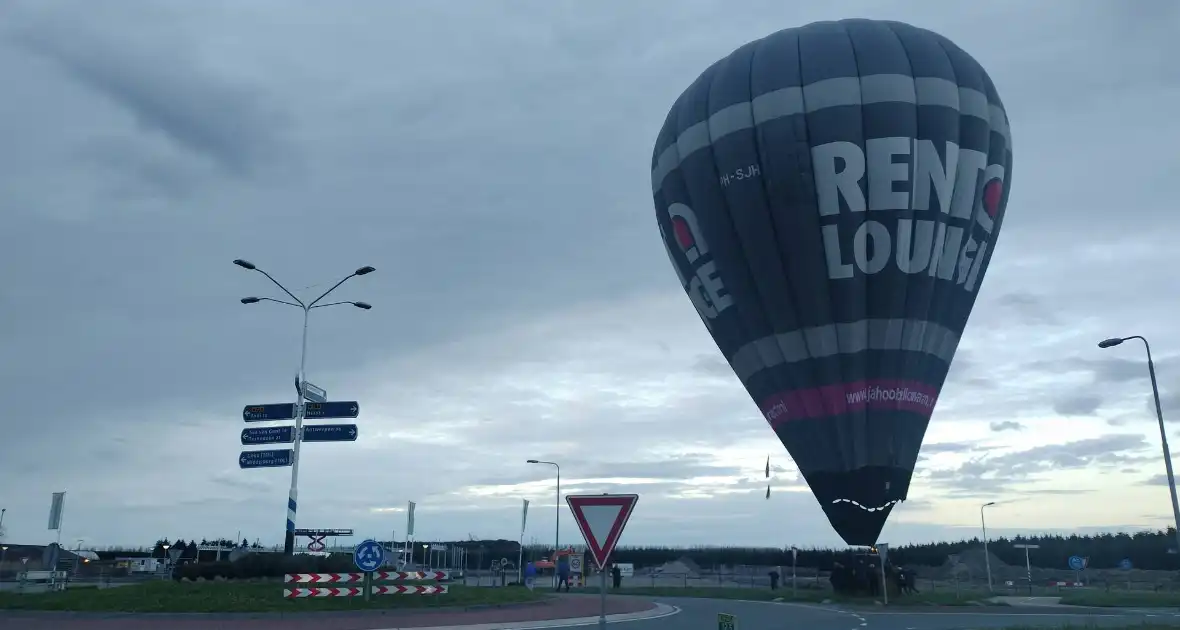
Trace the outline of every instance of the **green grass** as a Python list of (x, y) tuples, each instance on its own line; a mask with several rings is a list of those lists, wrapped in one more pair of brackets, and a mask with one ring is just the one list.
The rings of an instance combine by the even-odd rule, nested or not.
[[(618, 589), (609, 589), (608, 593), (654, 597), (677, 597), (723, 599), (750, 601), (772, 601), (777, 600), (814, 603), (826, 600), (847, 604), (874, 605), (875, 598), (836, 597), (831, 591), (799, 590), (794, 598), (789, 588), (772, 591), (764, 588), (716, 587), (625, 587)], [(890, 599), (890, 605), (909, 606), (919, 605), (959, 606), (978, 605), (982, 603), (992, 605), (988, 600), (992, 596), (988, 593), (964, 590), (958, 597), (952, 592), (919, 593)], [(598, 593), (598, 587), (587, 587), (579, 592)]]
[(281, 597), (284, 586), (281, 582), (264, 582), (238, 583), (232, 582), (182, 583), (161, 581), (142, 584), (103, 589), (72, 589), (58, 593), (21, 594), (10, 592), (0, 592), (0, 610), (36, 610), (122, 612), (289, 612), (334, 610), (403, 609), (411, 610), (534, 602), (544, 600), (548, 594), (515, 587), (491, 588), (453, 586), (446, 595), (374, 595), (368, 605), (359, 597), (306, 598), (290, 600)]
[(1139, 592), (1131, 591), (1117, 591), (1088, 590), (1071, 592), (1063, 594), (1060, 603), (1070, 605), (1100, 607), (1180, 607), (1180, 593), (1172, 592), (1163, 592), (1159, 593), (1146, 591)]

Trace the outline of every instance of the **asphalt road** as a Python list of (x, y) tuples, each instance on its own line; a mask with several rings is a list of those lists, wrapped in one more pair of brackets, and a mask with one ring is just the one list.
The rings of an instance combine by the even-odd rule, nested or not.
[(1180, 611), (1143, 609), (1123, 610), (1079, 608), (956, 607), (911, 609), (843, 608), (834, 606), (678, 598), (653, 598), (657, 601), (679, 607), (682, 613), (667, 618), (620, 623), (617, 630), (717, 630), (716, 615), (723, 612), (736, 615), (739, 630), (968, 630), (1022, 626), (1057, 628), (1067, 625), (1082, 626), (1118, 626), (1135, 625), (1147, 622), (1180, 626)]

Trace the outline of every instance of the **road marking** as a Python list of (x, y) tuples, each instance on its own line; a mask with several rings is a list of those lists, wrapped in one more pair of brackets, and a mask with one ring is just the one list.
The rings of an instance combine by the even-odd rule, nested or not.
[[(529, 622), (502, 622), (468, 625), (432, 626), (428, 630), (545, 630), (557, 628), (569, 628), (595, 625), (599, 624), (599, 616)], [(628, 613), (607, 615), (607, 623), (612, 624), (645, 621), (669, 617), (681, 613), (681, 608), (657, 602), (655, 608), (637, 613)], [(384, 630), (412, 630), (407, 628), (385, 628)], [(415, 630), (427, 630), (424, 628), (416, 628)], [(656, 614), (646, 614), (654, 611)]]

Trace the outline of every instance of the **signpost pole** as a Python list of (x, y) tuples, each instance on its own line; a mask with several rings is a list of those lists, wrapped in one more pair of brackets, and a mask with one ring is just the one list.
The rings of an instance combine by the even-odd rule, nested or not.
[(364, 573), (363, 588), (363, 601), (367, 603), (370, 602), (373, 588), (373, 572), (368, 571)]
[[(298, 479), (300, 450), (305, 412), (305, 405), (302, 392), (302, 384), (305, 380), (305, 367), (310, 308), (303, 306), (304, 316), (302, 334), (300, 366), (298, 376), (300, 387), (297, 393), (294, 437), (292, 459), (292, 470), (288, 504), (284, 548), (284, 554), (289, 556), (294, 554), (294, 532), (296, 524), (296, 518), (298, 494)], [(368, 595), (366, 591), (366, 602)]]
[(605, 630), (606, 626), (607, 596), (607, 568), (604, 566), (600, 568), (600, 615), (598, 624), (599, 630)]
[(797, 548), (792, 547), (792, 597), (797, 599), (797, 574), (796, 570), (797, 564)]

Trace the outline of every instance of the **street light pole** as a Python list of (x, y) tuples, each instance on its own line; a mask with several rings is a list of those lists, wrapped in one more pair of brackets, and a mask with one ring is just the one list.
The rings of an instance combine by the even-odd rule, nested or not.
[(318, 304), (321, 300), (352, 277), (366, 275), (376, 270), (371, 266), (361, 267), (332, 286), (313, 301), (306, 303), (297, 297), (268, 273), (246, 260), (236, 259), (232, 263), (245, 269), (261, 273), (294, 301), (279, 300), (271, 298), (247, 297), (240, 300), (242, 304), (253, 304), (265, 301), (299, 307), (303, 312), (303, 322), (300, 363), (297, 387), (297, 399), (295, 405), (295, 426), (292, 457), (292, 470), (287, 509), (287, 515), (284, 539), (284, 555), (293, 555), (298, 493), (298, 480), (303, 423), (305, 418), (305, 408), (303, 394), (305, 378), (307, 343), (310, 309), (342, 305), (350, 305), (365, 310), (372, 309), (371, 305), (364, 302), (346, 301)]
[(556, 498), (555, 521), (555, 551), (553, 559), (554, 563), (555, 584), (556, 582), (558, 553), (559, 549), (560, 522), (561, 506), (561, 476), (560, 467), (558, 463), (547, 461), (542, 461), (534, 459), (529, 459), (526, 463), (533, 464), (540, 464), (551, 465), (556, 468)]
[(988, 551), (988, 539), (986, 527), (986, 523), (984, 513), (984, 508), (995, 505), (995, 502), (988, 502), (980, 506), (980, 512), (983, 541), (983, 547), (985, 555), (985, 564), (989, 591), (993, 591), (993, 587), (992, 576), (990, 566), (990, 555)]
[(1155, 407), (1161, 438), (1161, 442), (1172, 506), (1177, 544), (1177, 553), (1180, 553), (1180, 505), (1178, 501), (1171, 456), (1167, 438), (1155, 371), (1149, 343), (1144, 337), (1136, 335), (1126, 337), (1106, 339), (1098, 343), (1098, 347), (1103, 349), (1117, 346), (1128, 340), (1137, 339), (1143, 342), (1146, 352), (1148, 369), (1153, 393)]

